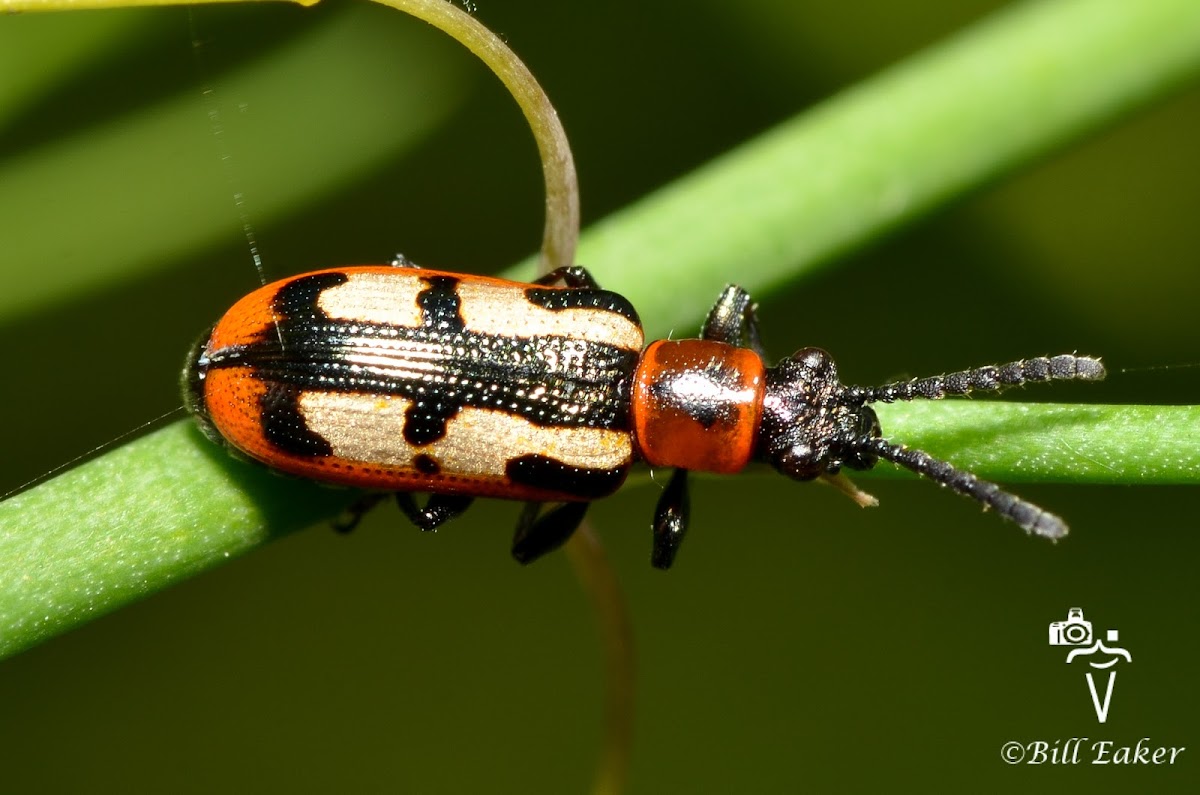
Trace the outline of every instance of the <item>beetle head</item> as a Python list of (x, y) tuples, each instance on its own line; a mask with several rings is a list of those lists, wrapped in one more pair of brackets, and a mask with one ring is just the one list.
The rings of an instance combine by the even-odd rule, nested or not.
[(859, 392), (844, 386), (839, 380), (836, 366), (827, 353), (820, 349), (809, 347), (798, 351), (768, 370), (760, 437), (760, 456), (784, 474), (798, 480), (810, 480), (824, 474), (835, 475), (844, 467), (859, 470), (871, 469), (879, 459), (872, 448), (872, 440), (880, 437), (881, 431), (875, 411), (865, 405)]

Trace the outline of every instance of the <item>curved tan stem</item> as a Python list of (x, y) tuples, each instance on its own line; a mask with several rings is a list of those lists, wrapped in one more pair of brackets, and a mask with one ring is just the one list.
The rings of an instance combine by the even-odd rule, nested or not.
[(605, 692), (604, 710), (605, 733), (602, 754), (593, 783), (593, 795), (616, 795), (625, 789), (630, 762), (635, 702), (634, 672), (635, 662), (632, 627), (628, 610), (619, 582), (598, 538), (586, 520), (564, 547), (577, 579), (593, 605), (604, 654)]
[(372, 0), (415, 16), (449, 34), (481, 59), (496, 74), (518, 103), (535, 137), (542, 163), (546, 194), (546, 212), (541, 257), (542, 272), (573, 263), (579, 232), (579, 203), (577, 178), (572, 154), (556, 111), (530, 71), (503, 41), (470, 15), (445, 0)]

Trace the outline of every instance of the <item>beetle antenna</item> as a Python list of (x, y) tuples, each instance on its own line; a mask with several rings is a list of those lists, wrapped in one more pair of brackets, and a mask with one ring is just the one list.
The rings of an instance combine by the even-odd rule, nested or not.
[(847, 387), (847, 398), (856, 403), (910, 401), (918, 398), (935, 400), (954, 395), (965, 395), (975, 391), (998, 392), (1009, 387), (1054, 380), (1073, 380), (1096, 381), (1105, 379), (1106, 371), (1099, 358), (1067, 354), (1051, 357), (1039, 357), (998, 365), (992, 365), (941, 375), (891, 383), (876, 387)]
[(1012, 521), (1026, 531), (1055, 541), (1067, 535), (1068, 527), (1062, 519), (1002, 489), (996, 484), (981, 479), (969, 472), (957, 468), (922, 451), (891, 443), (881, 438), (871, 438), (864, 443), (868, 450), (883, 458), (975, 500), (985, 507), (993, 509), (1002, 517)]
[[(1067, 354), (1051, 357), (1040, 357), (882, 385), (877, 387), (847, 387), (846, 400), (859, 405), (875, 402), (889, 403), (919, 399), (935, 400), (954, 395), (966, 395), (974, 391), (998, 392), (1009, 387), (1055, 380), (1099, 381), (1105, 377), (1106, 371), (1099, 358)], [(883, 458), (975, 500), (985, 507), (995, 509), (999, 515), (1014, 522), (1027, 532), (1054, 540), (1065, 536), (1069, 530), (1062, 519), (972, 474), (919, 450), (913, 450), (877, 437), (863, 442), (866, 449)]]

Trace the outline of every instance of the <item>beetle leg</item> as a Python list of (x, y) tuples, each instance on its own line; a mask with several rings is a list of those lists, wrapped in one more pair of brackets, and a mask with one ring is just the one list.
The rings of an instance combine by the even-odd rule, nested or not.
[(445, 522), (458, 516), (470, 506), (474, 498), (459, 495), (431, 494), (423, 508), (418, 506), (412, 494), (408, 492), (396, 492), (396, 500), (399, 508), (413, 524), (423, 531), (433, 531)]
[(599, 286), (588, 270), (580, 266), (565, 266), (556, 269), (531, 282), (538, 285), (552, 286), (560, 283), (571, 288), (587, 288), (598, 289)]
[(739, 347), (749, 348), (761, 356), (765, 355), (760, 339), (756, 307), (747, 291), (735, 285), (728, 285), (721, 294), (709, 314), (702, 327), (701, 339), (723, 342)]
[(364, 515), (386, 497), (386, 494), (375, 493), (363, 495), (345, 510), (342, 515), (332, 521), (331, 526), (335, 532), (343, 534), (351, 532), (356, 528)]
[(519, 519), (513, 540), (512, 555), (519, 563), (526, 564), (563, 545), (580, 525), (589, 506), (588, 502), (567, 502), (551, 510), (542, 516), (538, 516), (543, 503), (527, 501)]
[(396, 253), (388, 263), (392, 267), (410, 269), (421, 269), (421, 267), (409, 259), (402, 253)]
[(688, 528), (690, 509), (690, 502), (688, 486), (688, 469), (676, 468), (673, 473), (657, 504), (653, 525), (653, 543), (651, 563), (654, 567), (663, 570), (669, 569), (686, 534)]

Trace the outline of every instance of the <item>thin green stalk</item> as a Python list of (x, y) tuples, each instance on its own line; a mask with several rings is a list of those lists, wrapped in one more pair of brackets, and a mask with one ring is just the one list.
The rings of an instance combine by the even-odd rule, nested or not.
[[(1200, 70), (1200, 4), (1191, 0), (1063, 0), (1016, 4), (782, 124), (588, 228), (577, 260), (603, 276), (603, 284), (630, 297), (654, 334), (689, 330), (730, 278), (760, 297), (948, 201), (1100, 128), (1195, 77)], [(531, 262), (517, 274), (531, 274)]]
[[(1016, 7), (769, 133), (605, 221), (584, 236), (580, 258), (635, 299), (652, 335), (691, 326), (730, 273), (757, 293), (991, 178), (1113, 119), (1192, 75), (1200, 64), (1200, 5), (1188, 0), (1149, 0), (1137, 3), (1072, 1)], [(142, 439), (0, 505), (0, 646), (9, 654), (262, 542), (332, 517), (350, 496), (263, 474), (225, 457), (181, 424)], [(883, 418), (896, 438), (916, 443), (992, 479), (1057, 477), (1055, 468), (1071, 449), (1108, 464), (1069, 477), (1076, 482), (1196, 482), (1195, 407), (1112, 407), (1047, 435), (1033, 433), (1011, 459), (992, 463), (949, 455), (938, 439), (971, 439), (979, 419), (956, 407), (981, 403), (888, 406)], [(1006, 437), (1045, 423), (1056, 409), (1022, 405), (1019, 414), (988, 428), (988, 433)], [(1120, 436), (1111, 457), (1093, 455), (1088, 445), (1109, 437), (1118, 411), (1143, 428)], [(935, 429), (925, 414), (911, 437), (903, 422), (918, 411), (944, 416)], [(1113, 478), (1115, 462), (1141, 457), (1146, 461)], [(232, 507), (207, 510), (217, 498)], [(661, 280), (640, 278), (651, 271)]]

